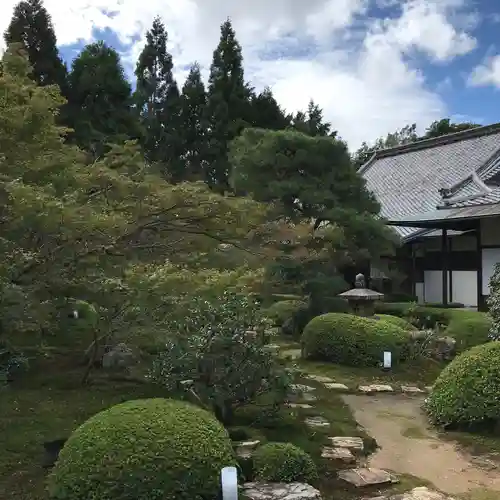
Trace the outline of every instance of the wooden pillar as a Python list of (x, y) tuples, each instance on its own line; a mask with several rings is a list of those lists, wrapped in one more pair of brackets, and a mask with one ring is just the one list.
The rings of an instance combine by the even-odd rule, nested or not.
[(448, 252), (448, 240), (447, 229), (443, 227), (442, 231), (441, 244), (442, 266), (442, 303), (446, 306), (448, 303), (448, 261), (449, 257)]
[(475, 232), (476, 236), (476, 252), (477, 274), (477, 304), (478, 310), (482, 310), (484, 308), (483, 301), (483, 295), (482, 291), (483, 283), (483, 271), (482, 254), (481, 225), (479, 219), (476, 224), (476, 228)]
[(416, 290), (417, 268), (416, 270), (416, 254), (415, 245), (413, 241), (411, 244), (411, 257), (412, 263), (411, 276), (412, 284), (411, 282), (412, 287), (412, 291), (411, 292), (413, 296), (416, 296), (417, 291)]

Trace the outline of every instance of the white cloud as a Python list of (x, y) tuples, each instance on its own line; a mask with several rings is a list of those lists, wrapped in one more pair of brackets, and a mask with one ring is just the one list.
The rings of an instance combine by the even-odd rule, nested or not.
[[(364, 140), (372, 140), (406, 124), (415, 122), (423, 128), (432, 120), (445, 116), (447, 111), (439, 96), (426, 88), (424, 75), (408, 62), (413, 52), (418, 51), (436, 61), (444, 62), (474, 49), (475, 41), (453, 16), (464, 6), (466, 0), (401, 0), (396, 18), (374, 20), (366, 17), (367, 9), (381, 0), (309, 0), (305, 2), (293, 0), (255, 0), (251, 3), (226, 0), (102, 0), (45, 0), (45, 4), (52, 16), (60, 45), (92, 40), (92, 28), (111, 28), (128, 48), (123, 61), (131, 68), (143, 44), (142, 38), (156, 14), (161, 15), (169, 32), (171, 49), (178, 68), (197, 60), (207, 69), (219, 37), (219, 26), (228, 16), (232, 19), (243, 50), (247, 78), (258, 88), (271, 84), (279, 102), (290, 111), (304, 108), (311, 97), (324, 108), (325, 115), (352, 147), (356, 147)], [(293, 57), (293, 50), (270, 61), (273, 48), (283, 46), (284, 41), (302, 48), (310, 48), (311, 57)], [(10, 18), (15, 0), (1, 0), (0, 5), (0, 30), (4, 30)], [(264, 49), (269, 53), (262, 59)]]
[(500, 89), (500, 55), (496, 55), (488, 58), (480, 65), (475, 68), (469, 78), (468, 83), (472, 86), (494, 86)]

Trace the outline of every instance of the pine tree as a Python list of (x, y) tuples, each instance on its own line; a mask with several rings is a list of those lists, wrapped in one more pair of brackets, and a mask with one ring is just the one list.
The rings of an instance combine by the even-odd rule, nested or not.
[(36, 83), (42, 86), (54, 84), (59, 86), (63, 95), (67, 95), (67, 68), (59, 55), (56, 38), (50, 15), (43, 5), (42, 0), (23, 0), (15, 7), (12, 19), (4, 35), (4, 39), (7, 45), (15, 43), (21, 43), (26, 51), (32, 70), (31, 76)]
[(183, 154), (182, 155), (186, 167), (187, 179), (194, 180), (204, 179), (205, 174), (206, 162), (205, 158), (207, 150), (207, 134), (204, 114), (207, 100), (205, 88), (201, 76), (199, 64), (195, 63), (191, 68), (182, 90), (181, 103), (181, 111), (180, 116), (181, 124), (180, 128)]
[(208, 144), (207, 159), (208, 163), (207, 180), (208, 184), (218, 191), (223, 192), (229, 189), (230, 165), (228, 161), (228, 145), (251, 121), (251, 107), (250, 103), (251, 89), (245, 84), (244, 77), (242, 50), (229, 19), (222, 24), (220, 41), (213, 55), (213, 59), (210, 70), (206, 112), (208, 129)]
[(179, 90), (173, 75), (173, 62), (171, 54), (167, 50), (168, 35), (162, 20), (158, 17), (153, 20), (152, 28), (146, 33), (146, 43), (138, 59), (135, 72), (137, 80), (136, 91), (134, 99), (138, 108), (144, 133), (143, 145), (146, 156), (149, 161), (159, 163), (165, 174), (173, 180), (179, 180), (183, 175), (179, 164), (180, 146), (179, 141), (180, 99)]
[(73, 137), (79, 146), (97, 156), (102, 155), (107, 149), (107, 143), (119, 143), (125, 140), (138, 137), (139, 128), (136, 119), (131, 110), (131, 88), (126, 78), (117, 52), (101, 41), (87, 45), (73, 62), (69, 78), (70, 93), (69, 100), (71, 124), (75, 131)]
[(261, 93), (253, 96), (251, 101), (252, 115), (252, 127), (276, 130), (280, 130), (285, 129), (291, 125), (291, 117), (287, 115), (281, 108), (275, 98), (270, 88), (266, 87)]

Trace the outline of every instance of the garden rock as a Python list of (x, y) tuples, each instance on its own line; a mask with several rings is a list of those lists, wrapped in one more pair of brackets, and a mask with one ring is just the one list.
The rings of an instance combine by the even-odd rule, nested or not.
[(254, 441), (250, 441), (242, 442), (237, 446), (236, 451), (237, 456), (241, 458), (249, 458), (252, 456), (253, 452), (257, 447), (260, 443), (259, 439)]
[(329, 377), (317, 375), (311, 374), (306, 376), (309, 379), (317, 382), (326, 384), (327, 383), (331, 383), (335, 381)]
[(328, 389), (340, 391), (348, 391), (349, 389), (345, 384), (339, 383), (325, 383), (325, 387)]
[(60, 451), (64, 446), (68, 438), (64, 438), (60, 439), (43, 443), (45, 454), (42, 463), (42, 468), (50, 468), (54, 466), (59, 456)]
[(103, 368), (109, 369), (126, 368), (134, 365), (136, 361), (136, 357), (131, 349), (125, 343), (120, 343), (114, 347), (104, 354), (102, 360), (102, 364)]
[(401, 386), (401, 391), (406, 394), (421, 394), (425, 392), (421, 389), (415, 386)]
[(330, 423), (323, 417), (319, 416), (314, 416), (316, 417), (310, 417), (306, 418), (305, 422), (309, 427), (324, 428), (329, 427)]
[(451, 337), (441, 337), (443, 338), (438, 338), (435, 342), (433, 353), (433, 357), (438, 360), (443, 361), (450, 361), (455, 357), (456, 353), (456, 340)]
[(389, 495), (373, 497), (365, 500), (455, 500), (455, 499), (444, 494), (431, 490), (426, 487), (418, 487), (409, 492), (401, 494)]
[(316, 390), (316, 388), (309, 386), (301, 384), (293, 384), (289, 387), (293, 393), (308, 393)]
[(384, 385), (372, 384), (374, 385), (359, 386), (359, 391), (363, 393), (368, 394), (382, 392), (392, 392), (395, 390), (389, 385)]
[(289, 358), (293, 360), (298, 359), (300, 359), (302, 354), (301, 349), (289, 349), (287, 350), (281, 351), (281, 357), (287, 359), (285, 358)]
[(351, 450), (357, 450), (362, 451), (364, 448), (364, 444), (362, 438), (358, 437), (328, 437), (333, 447), (339, 448), (343, 448)]
[(386, 484), (398, 482), (391, 474), (384, 470), (372, 468), (357, 468), (353, 469), (343, 470), (337, 473), (339, 478), (357, 487), (365, 487)]
[(242, 487), (242, 492), (244, 496), (251, 500), (321, 500), (321, 494), (317, 489), (310, 485), (302, 483), (245, 483)]
[(356, 461), (355, 457), (349, 449), (345, 448), (340, 448), (324, 447), (322, 451), (321, 457), (327, 459), (338, 460), (347, 463), (352, 463)]
[(286, 407), (292, 408), (309, 409), (313, 408), (313, 406), (307, 403), (287, 403)]

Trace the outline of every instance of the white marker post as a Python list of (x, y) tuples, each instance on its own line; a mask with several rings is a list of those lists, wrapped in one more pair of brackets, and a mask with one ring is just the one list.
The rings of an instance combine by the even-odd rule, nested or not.
[(221, 470), (221, 476), (222, 498), (224, 500), (238, 500), (238, 484), (237, 471), (236, 467), (226, 467)]
[(392, 366), (392, 353), (387, 351), (385, 353), (384, 351), (383, 368), (385, 370), (390, 370)]

